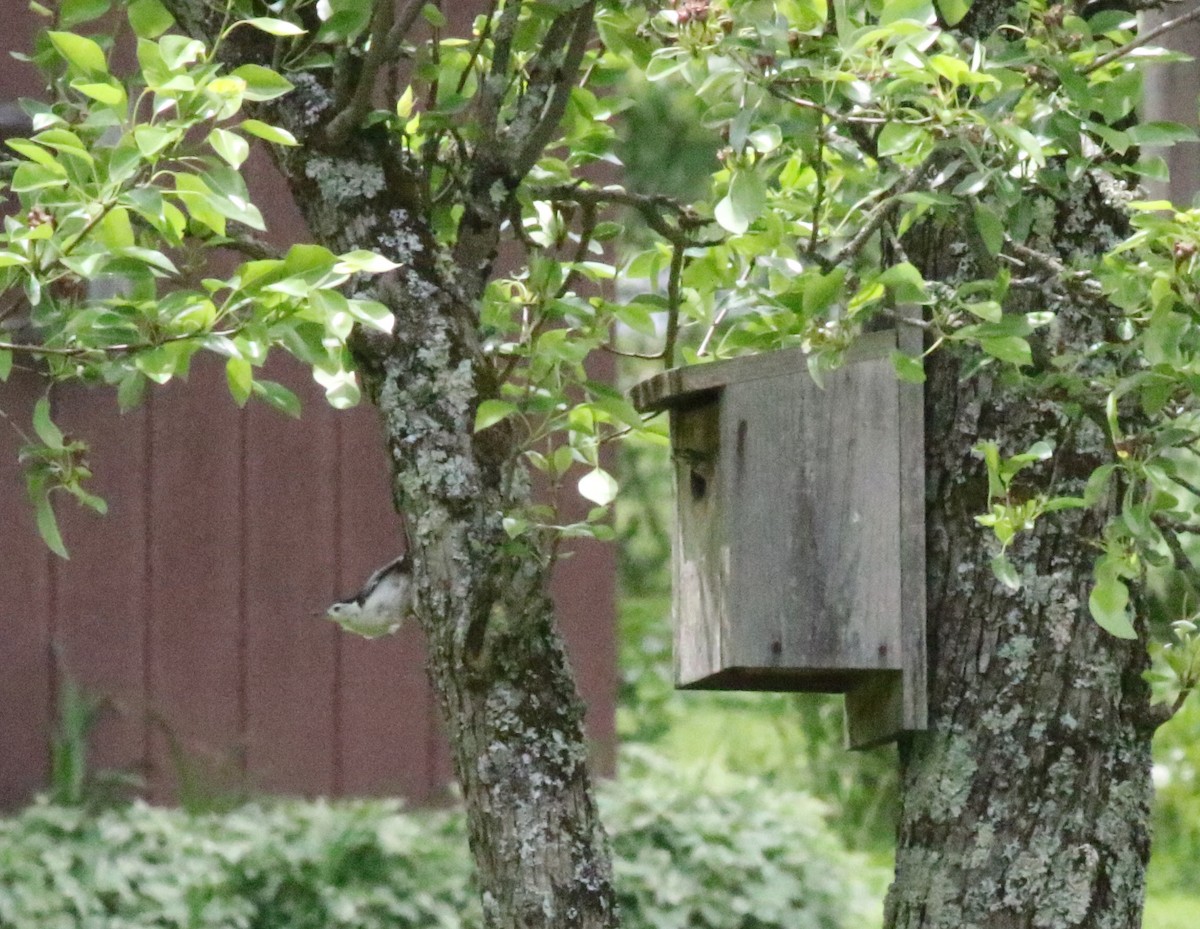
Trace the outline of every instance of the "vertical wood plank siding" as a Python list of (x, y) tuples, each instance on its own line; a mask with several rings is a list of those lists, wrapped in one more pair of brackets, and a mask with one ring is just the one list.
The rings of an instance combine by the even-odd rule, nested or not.
[[(403, 532), (390, 503), (388, 468), (374, 411), (367, 406), (344, 414), (329, 410), (309, 375), (283, 358), (264, 375), (285, 383), (304, 400), (304, 418), (296, 423), (260, 405), (238, 411), (228, 394), (220, 365), (198, 358), (188, 382), (153, 391), (144, 407), (120, 416), (112, 392), (56, 387), (53, 400), (57, 420), (92, 443), (96, 488), (109, 502), (110, 514), (101, 519), (63, 499), (57, 504), (71, 561), (50, 556), (36, 535), (16, 458), (21, 439), (0, 420), (0, 808), (16, 808), (48, 783), (49, 741), (56, 712), (56, 682), (63, 672), (108, 703), (93, 738), (92, 764), (135, 771), (146, 779), (148, 796), (160, 801), (249, 789), (313, 795), (398, 793), (418, 802), (441, 798), (451, 777), (449, 759), (424, 669), (423, 644), (415, 627), (374, 643), (350, 637), (315, 615), (335, 597), (353, 591), (376, 566), (399, 551)], [(601, 770), (611, 770), (615, 704), (614, 554), (610, 546), (583, 545), (554, 580), (568, 644), (589, 709), (589, 727)], [(279, 244), (305, 237), (297, 213), (267, 160), (256, 152), (249, 180)], [(0, 408), (21, 426), (45, 385), (20, 371), (0, 387)], [(37, 80), (22, 64), (0, 54), (0, 104), (37, 92)], [(32, 17), (13, 10), (5, 51), (28, 48)]]
[[(418, 801), (437, 798), (450, 778), (448, 757), (425, 676), (422, 643), (414, 626), (383, 642), (354, 640), (314, 615), (339, 593), (355, 589), (370, 570), (400, 546), (400, 522), (391, 512), (386, 468), (371, 409), (339, 414), (325, 409), (299, 371), (273, 372), (305, 396), (305, 418), (297, 423), (264, 409), (235, 410), (218, 367), (201, 363), (186, 384), (172, 384), (143, 408), (120, 417), (110, 392), (55, 388), (55, 417), (92, 442), (96, 487), (111, 504), (103, 519), (60, 499), (58, 506), (71, 561), (50, 557), (36, 535), (15, 461), (20, 439), (8, 428), (0, 436), (0, 758), (0, 807), (13, 808), (46, 783), (54, 682), (62, 672), (109, 702), (94, 733), (93, 765), (136, 771), (146, 777), (151, 797), (166, 802), (187, 793), (247, 788), (306, 794), (400, 793)], [(612, 549), (592, 545), (567, 561), (555, 585), (602, 769), (611, 767), (615, 681)], [(0, 390), (0, 406), (19, 423), (43, 387), (33, 376), (16, 376)]]

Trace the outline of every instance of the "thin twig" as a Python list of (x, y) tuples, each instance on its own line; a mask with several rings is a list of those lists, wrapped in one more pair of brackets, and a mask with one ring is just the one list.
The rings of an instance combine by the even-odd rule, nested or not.
[(811, 255), (816, 253), (819, 239), (820, 214), (825, 190), (824, 140), (825, 138), (823, 123), (817, 132), (817, 147), (814, 168), (816, 175), (816, 185), (808, 251)]
[[(1200, 487), (1182, 477), (1172, 474), (1167, 474), (1168, 479), (1200, 499)], [(1200, 531), (1200, 526), (1193, 529), (1184, 529), (1181, 531)]]
[(903, 195), (913, 192), (922, 184), (933, 169), (940, 163), (941, 157), (940, 153), (935, 151), (927, 160), (914, 169), (891, 191), (890, 195), (869, 214), (859, 231), (834, 257), (830, 262), (831, 266), (838, 266), (857, 254), (871, 237), (882, 225)]
[(642, 353), (619, 349), (614, 346), (607, 344), (603, 344), (598, 347), (603, 351), (616, 356), (627, 358), (650, 361), (657, 361), (661, 360), (665, 357), (662, 352), (654, 353)]
[[(808, 109), (823, 115), (836, 123), (867, 125), (885, 125), (895, 121), (883, 116), (877, 116), (853, 115), (840, 113), (814, 101), (792, 95), (785, 92), (775, 83), (771, 82), (765, 85), (770, 94), (783, 101), (804, 109)], [(921, 124), (930, 122), (932, 118), (922, 118), (912, 124)], [(910, 124), (906, 120), (903, 124)]]
[[(687, 233), (707, 223), (695, 211), (685, 204), (666, 196), (636, 194), (619, 187), (585, 187), (578, 184), (540, 188), (532, 188), (530, 192), (537, 199), (574, 202), (582, 205), (590, 203), (596, 205), (611, 204), (629, 206), (636, 210), (654, 231), (671, 243), (682, 243), (690, 247), (720, 244), (721, 240), (699, 242), (690, 240)], [(680, 228), (671, 227), (663, 218), (663, 213), (669, 213), (675, 216)]]
[(151, 342), (122, 344), (90, 347), (58, 347), (19, 343), (0, 342), (0, 350), (7, 350), (35, 356), (51, 356), (74, 357), (115, 353), (123, 354), (158, 347), (166, 344), (205, 338), (212, 336), (233, 336), (242, 330), (236, 328), (220, 331), (191, 333), (172, 336)]
[(667, 309), (667, 324), (662, 353), (664, 359), (668, 367), (675, 367), (675, 350), (679, 328), (679, 314), (681, 299), (681, 279), (684, 262), (685, 246), (681, 243), (673, 243), (672, 259), (668, 278)]
[(1200, 6), (1139, 35), (1128, 43), (1113, 50), (1098, 58), (1083, 70), (1083, 74), (1089, 74), (1108, 64), (1125, 56), (1135, 49), (1152, 41), (1158, 37), (1181, 26), (1200, 18)]
[(1095, 301), (1104, 299), (1102, 285), (1086, 271), (1070, 269), (1054, 256), (1037, 250), (1006, 237), (1005, 245), (1013, 256), (999, 255), (1011, 261), (1014, 257), (1023, 264), (1029, 264), (1061, 280), (1066, 287), (1079, 295)]
[(461, 74), (456, 87), (456, 94), (462, 94), (470, 74), (478, 60), (483, 47), (491, 33), (491, 26), (498, 4), (498, 0), (491, 0), (489, 10), (478, 38), (474, 45), (470, 56)]
[(236, 251), (254, 260), (281, 260), (285, 254), (279, 249), (266, 241), (254, 236), (245, 235), (228, 237), (226, 241), (212, 242), (215, 247)]
[(588, 249), (591, 243), (597, 221), (595, 204), (581, 204), (582, 212), (578, 245), (570, 262), (571, 268), (556, 294), (556, 298), (560, 299), (568, 293), (577, 281), (580, 274), (577, 266), (586, 260)]
[(892, 308), (883, 307), (875, 311), (879, 314), (892, 320), (901, 325), (906, 325), (926, 332), (939, 333), (939, 328), (932, 323), (920, 318), (906, 315)]
[(702, 357), (706, 355), (708, 350), (709, 344), (717, 329), (728, 313), (729, 306), (726, 304), (716, 314), (710, 326), (706, 332), (697, 350), (697, 356)]

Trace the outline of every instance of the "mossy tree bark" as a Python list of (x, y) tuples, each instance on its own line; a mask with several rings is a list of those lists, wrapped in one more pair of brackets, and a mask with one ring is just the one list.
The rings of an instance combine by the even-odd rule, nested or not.
[[(392, 337), (360, 338), (355, 347), (365, 388), (381, 412), (384, 440), (392, 456), (394, 503), (405, 515), (419, 617), (428, 645), (430, 674), (439, 699), (464, 797), (487, 926), (607, 928), (616, 924), (609, 852), (591, 795), (582, 708), (554, 622), (546, 587), (550, 565), (541, 550), (509, 540), (501, 519), (531, 498), (514, 435), (501, 424), (475, 435), (474, 420), (479, 403), (498, 394), (497, 370), (478, 344), (479, 301), (492, 272), (502, 224), (511, 213), (513, 193), (555, 131), (592, 27), (595, 3), (586, 0), (553, 17), (527, 69), (523, 94), (506, 126), (499, 125), (497, 110), (516, 77), (502, 69), (490, 77), (473, 114), (480, 137), (466, 163), (462, 221), (452, 252), (435, 241), (421, 155), (407, 151), (395, 133), (358, 126), (353, 102), (341, 109), (330, 69), (287, 73), (296, 90), (260, 109), (263, 116), (293, 133), (300, 144), (274, 154), (316, 241), (337, 252), (369, 248), (402, 265), (388, 279), (376, 279), (371, 296), (385, 303), (397, 319)], [(211, 44), (221, 25), (208, 0), (164, 0), (183, 29)], [(226, 63), (270, 62), (271, 40), (245, 28), (232, 34), (221, 47)], [(421, 2), (376, 6), (381, 32), (413, 27)], [(512, 24), (523, 4), (507, 5)]]
[[(1009, 551), (1023, 584), (1015, 593), (995, 579), (989, 565), (997, 544), (973, 519), (987, 510), (987, 482), (971, 449), (981, 438), (995, 439), (1006, 456), (1022, 452), (1040, 438), (1056, 439), (1055, 471), (1036, 473), (1029, 480), (1055, 483), (1056, 493), (1081, 495), (1089, 474), (1112, 456), (1102, 417), (1090, 415), (1054, 393), (999, 374), (963, 379), (963, 359), (941, 350), (926, 365), (928, 623), (930, 662), (930, 729), (901, 745), (903, 799), (895, 882), (889, 894), (886, 922), (888, 929), (1000, 929), (1133, 929), (1141, 924), (1149, 840), (1151, 736), (1158, 721), (1149, 710), (1145, 641), (1122, 641), (1103, 631), (1089, 616), (1088, 599), (1103, 513), (1072, 510), (1047, 515)], [(1127, 233), (1121, 202), (1131, 197), (1098, 174), (1086, 174), (1063, 200), (1037, 190), (1045, 219), (1030, 244), (1062, 260), (1101, 254)], [(1045, 335), (1059, 353), (1112, 337), (1120, 312), (1102, 302), (1080, 296), (1035, 294), (1020, 310), (1054, 309), (1059, 317)], [(987, 257), (961, 229), (925, 229), (913, 237), (909, 254), (931, 281), (979, 276)], [(1010, 4), (980, 2), (963, 25), (979, 36), (1004, 23)]]

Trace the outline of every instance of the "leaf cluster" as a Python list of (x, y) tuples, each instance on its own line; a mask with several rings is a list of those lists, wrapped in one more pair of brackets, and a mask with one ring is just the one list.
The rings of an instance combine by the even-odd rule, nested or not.
[[(287, 388), (257, 376), (271, 349), (280, 347), (309, 365), (333, 406), (352, 406), (360, 396), (345, 341), (355, 324), (390, 333), (393, 318), (386, 307), (356, 291), (362, 279), (397, 267), (372, 252), (360, 250), (339, 256), (318, 245), (298, 245), (281, 255), (253, 237), (267, 229), (240, 172), (255, 138), (282, 145), (296, 142), (286, 130), (243, 115), (244, 104), (274, 100), (293, 88), (277, 71), (255, 63), (227, 69), (219, 62), (218, 45), (240, 26), (278, 36), (292, 34), (287, 22), (258, 18), (232, 22), (213, 46), (167, 31), (173, 21), (157, 0), (139, 0), (125, 10), (136, 39), (136, 65), (126, 74), (112, 70), (111, 38), (57, 28), (46, 31), (33, 58), (47, 78), (51, 101), (23, 100), (33, 131), (29, 137), (7, 140), (11, 158), (1, 169), (18, 208), (5, 218), (0, 240), (0, 319), (0, 381), (9, 377), (16, 357), (35, 360), (51, 381), (74, 380), (112, 385), (123, 410), (139, 403), (146, 385), (186, 376), (197, 353), (213, 354), (223, 361), (232, 398), (242, 406), (254, 395), (287, 415), (299, 415), (299, 401)], [(53, 551), (67, 555), (49, 502), (52, 491), (63, 490), (100, 511), (103, 503), (82, 489), (87, 473), (84, 440), (63, 441), (44, 400), (36, 406), (33, 427), (39, 440), (27, 442), (22, 456), (41, 534)], [(109, 3), (62, 4), (56, 25), (77, 27), (108, 12)], [(228, 273), (230, 252), (253, 255)]]
[[(472, 881), (462, 813), (405, 813), (395, 801), (327, 802), (251, 804), (224, 814), (191, 814), (137, 804), (99, 813), (38, 803), (0, 825), (0, 926), (23, 929), (100, 923), (113, 928), (156, 925), (201, 929), (341, 927), (477, 927), (483, 923)], [(636, 927), (667, 926), (848, 927), (860, 925), (866, 870), (820, 823), (820, 806), (806, 795), (764, 788), (732, 776), (690, 774), (643, 756), (622, 779), (601, 789), (602, 813), (615, 839), (617, 883), (626, 924)]]

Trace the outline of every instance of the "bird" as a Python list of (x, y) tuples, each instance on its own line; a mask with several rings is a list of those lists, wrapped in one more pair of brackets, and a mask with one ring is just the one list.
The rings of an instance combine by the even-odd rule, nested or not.
[(348, 598), (336, 601), (327, 609), (325, 615), (349, 632), (371, 639), (397, 632), (411, 611), (413, 599), (411, 564), (405, 553), (372, 573), (359, 592)]

